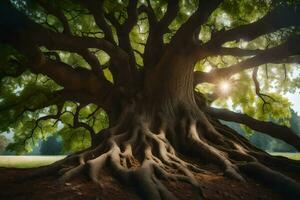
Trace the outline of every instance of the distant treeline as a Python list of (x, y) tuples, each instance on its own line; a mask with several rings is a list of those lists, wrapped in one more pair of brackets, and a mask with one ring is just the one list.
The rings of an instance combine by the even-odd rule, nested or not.
[[(59, 155), (63, 154), (62, 152), (62, 148), (63, 144), (61, 138), (56, 135), (54, 135), (49, 137), (45, 140), (40, 140), (40, 141), (37, 146), (34, 147), (31, 152), (30, 152), (25, 155)], [(15, 155), (16, 153), (2, 149), (2, 152), (0, 148), (0, 155)]]

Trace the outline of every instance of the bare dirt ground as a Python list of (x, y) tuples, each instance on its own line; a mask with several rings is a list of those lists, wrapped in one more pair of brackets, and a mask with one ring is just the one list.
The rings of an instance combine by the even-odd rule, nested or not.
[[(32, 169), (14, 169), (0, 168), (0, 200), (38, 200), (42, 199), (59, 200), (115, 200), (137, 200), (141, 198), (135, 193), (134, 185), (128, 186), (123, 185), (107, 173), (102, 174), (102, 188), (95, 184), (84, 175), (79, 176), (65, 183), (61, 183), (58, 181), (58, 177), (51, 175), (41, 178), (29, 179), (20, 181), (19, 178), (29, 174), (34, 170)], [(206, 174), (198, 174), (197, 177), (200, 182), (203, 186), (203, 191), (207, 200), (277, 200), (284, 199), (275, 192), (258, 183), (253, 180), (249, 180), (245, 183), (238, 182), (224, 177), (216, 171), (210, 170), (210, 172)], [(197, 199), (191, 186), (187, 184), (179, 182), (163, 182), (179, 199), (186, 200), (190, 200)]]

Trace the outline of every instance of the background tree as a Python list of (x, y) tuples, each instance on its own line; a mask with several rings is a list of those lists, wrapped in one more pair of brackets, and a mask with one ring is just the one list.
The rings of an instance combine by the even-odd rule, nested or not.
[(7, 138), (2, 135), (0, 135), (0, 152), (6, 151), (5, 150), (8, 144), (8, 142)]
[(40, 154), (45, 155), (60, 155), (62, 152), (62, 145), (58, 138), (54, 136), (51, 136), (47, 138), (47, 140), (41, 142), (40, 153)]
[[(262, 181), (290, 198), (300, 199), (300, 185), (280, 171), (299, 172), (299, 162), (279, 157), (273, 157), (255, 147), (229, 127), (222, 125), (217, 119), (236, 122), (284, 141), (299, 150), (300, 138), (286, 126), (290, 117), (289, 101), (280, 94), (299, 86), (299, 79), (292, 74), (298, 67), (300, 48), (299, 24), (300, 20), (299, 1), (244, 0), (240, 1), (228, 0), (182, 0), (166, 1), (162, 0), (130, 1), (73, 0), (47, 1), (4, 0), (0, 2), (1, 76), (1, 131), (12, 130), (15, 135), (15, 143), (8, 147), (17, 151), (25, 151), (37, 140), (58, 131), (64, 139), (81, 139), (87, 148), (39, 171), (40, 174), (56, 171), (64, 172), (60, 180), (65, 180), (87, 170), (94, 183), (101, 184), (100, 171), (107, 166), (116, 178), (126, 183), (133, 184), (143, 199), (177, 199), (162, 183), (161, 179), (186, 181), (191, 184), (199, 194), (199, 198), (203, 197), (202, 186), (194, 175), (206, 172), (198, 165), (204, 162), (217, 165), (226, 176), (243, 182), (247, 176)], [(243, 112), (237, 113), (224, 109), (230, 97), (233, 108), (238, 108)], [(211, 107), (211, 103), (224, 107), (220, 109)], [(270, 118), (277, 120), (278, 124), (267, 122)], [(196, 158), (192, 163), (190, 157)], [(232, 89), (228, 94), (229, 85)]]

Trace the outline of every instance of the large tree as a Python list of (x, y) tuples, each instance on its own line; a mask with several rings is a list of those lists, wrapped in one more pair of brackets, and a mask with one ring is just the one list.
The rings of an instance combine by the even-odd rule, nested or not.
[[(27, 148), (35, 140), (53, 132), (60, 132), (64, 141), (75, 139), (85, 147), (90, 143), (89, 147), (39, 171), (38, 175), (52, 171), (63, 173), (60, 180), (66, 180), (81, 172), (87, 171), (94, 182), (101, 185), (100, 171), (108, 167), (112, 175), (123, 182), (133, 184), (143, 199), (177, 199), (163, 184), (161, 179), (185, 181), (193, 185), (202, 199), (202, 186), (194, 175), (206, 172), (198, 165), (204, 162), (218, 166), (225, 176), (241, 181), (251, 177), (261, 181), (291, 198), (300, 199), (300, 185), (283, 172), (300, 172), (300, 162), (278, 157), (274, 157), (256, 148), (230, 128), (220, 123), (220, 119), (244, 124), (249, 128), (269, 135), (285, 142), (300, 150), (300, 138), (284, 124), (289, 119), (288, 102), (277, 90), (294, 88), (300, 83), (296, 76), (287, 76), (298, 67), (300, 51), (300, 12), (297, 1), (239, 0), (160, 0), (104, 0), (27, 0), (2, 0), (0, 4), (1, 74), (1, 131), (15, 131), (15, 143), (9, 146), (17, 151)], [(244, 114), (211, 107), (212, 102), (225, 105), (227, 96), (232, 96), (234, 107), (243, 110)], [(224, 94), (228, 84), (235, 85), (236, 91)], [(105, 120), (105, 112), (109, 122), (107, 128), (98, 120)], [(275, 117), (280, 125), (267, 122)], [(279, 81), (285, 76), (287, 85)], [(274, 92), (267, 94), (267, 88)]]

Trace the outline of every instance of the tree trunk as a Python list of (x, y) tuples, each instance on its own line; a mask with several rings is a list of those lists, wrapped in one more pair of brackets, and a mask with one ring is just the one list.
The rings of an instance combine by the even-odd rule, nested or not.
[(187, 109), (191, 111), (198, 110), (198, 106), (196, 104), (194, 96), (193, 73), (193, 69), (194, 63), (191, 63), (191, 60), (188, 55), (186, 55), (182, 52), (169, 50), (165, 54), (157, 66), (153, 70), (152, 68), (146, 72), (144, 93), (145, 95), (145, 99), (151, 110), (155, 112), (161, 112), (168, 115), (173, 116), (182, 108)]

